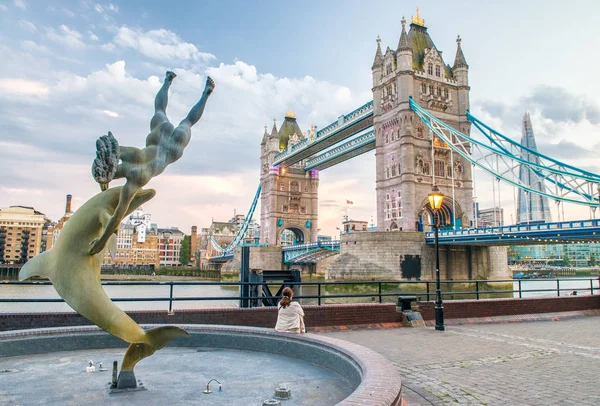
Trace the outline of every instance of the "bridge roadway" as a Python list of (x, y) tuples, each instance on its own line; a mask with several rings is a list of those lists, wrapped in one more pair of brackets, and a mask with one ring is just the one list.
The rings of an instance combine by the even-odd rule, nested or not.
[[(275, 156), (274, 165), (284, 167), (290, 166), (310, 157), (317, 158), (316, 154), (325, 150), (364, 131), (372, 128), (373, 122), (373, 101), (370, 101), (357, 109), (346, 115), (340, 116), (337, 121), (316, 132), (315, 137), (312, 141), (307, 138), (279, 153)], [(372, 148), (363, 150), (364, 153), (375, 147), (373, 137), (373, 143)], [(348, 155), (347, 159), (357, 155)], [(353, 151), (346, 151), (350, 154)], [(312, 167), (318, 169), (316, 165)]]
[[(486, 246), (493, 245), (497, 246), (506, 245), (531, 245), (558, 244), (568, 242), (584, 242), (600, 240), (600, 220), (595, 219), (591, 220), (583, 220), (547, 223), (520, 224), (500, 227), (479, 228), (452, 230), (439, 230), (439, 245), (481, 245)], [(430, 245), (434, 244), (434, 232), (426, 232), (426, 243)]]
[[(453, 230), (441, 230), (438, 237), (440, 245), (469, 245), (492, 246), (557, 244), (572, 242), (581, 242), (600, 241), (600, 220), (594, 219), (592, 220), (584, 220), (548, 223), (524, 224), (499, 227), (477, 228)], [(340, 240), (335, 241), (319, 242), (282, 247), (283, 257), (283, 264), (313, 264), (326, 257), (337, 254), (340, 250)], [(227, 255), (215, 256), (210, 259), (211, 262), (225, 262), (233, 258), (233, 253)], [(434, 245), (434, 232), (426, 232), (425, 237), (425, 244)]]

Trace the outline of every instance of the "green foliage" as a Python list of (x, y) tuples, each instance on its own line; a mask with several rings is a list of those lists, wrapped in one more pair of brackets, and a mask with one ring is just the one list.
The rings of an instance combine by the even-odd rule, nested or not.
[(597, 257), (595, 253), (591, 253), (589, 261), (589, 266), (593, 267), (598, 265), (598, 261)]
[(185, 235), (181, 245), (179, 262), (183, 265), (187, 265), (190, 261), (190, 237), (187, 235)]
[(562, 261), (563, 259), (563, 266), (568, 267), (572, 266), (571, 265), (571, 262), (567, 254), (565, 253), (563, 256)]

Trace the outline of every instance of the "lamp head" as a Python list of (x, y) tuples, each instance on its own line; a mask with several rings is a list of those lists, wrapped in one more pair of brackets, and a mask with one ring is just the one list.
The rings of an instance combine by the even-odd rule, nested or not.
[(434, 185), (431, 192), (429, 193), (428, 197), (429, 203), (431, 208), (436, 211), (440, 209), (441, 208), (444, 196), (440, 191), (436, 184)]

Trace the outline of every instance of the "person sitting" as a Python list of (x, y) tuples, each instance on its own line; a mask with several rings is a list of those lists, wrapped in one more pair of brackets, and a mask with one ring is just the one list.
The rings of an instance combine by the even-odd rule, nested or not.
[(305, 333), (306, 331), (304, 320), (304, 312), (301, 306), (298, 302), (292, 302), (294, 292), (290, 287), (286, 287), (283, 291), (283, 297), (279, 303), (278, 317), (275, 330), (279, 332), (292, 333)]

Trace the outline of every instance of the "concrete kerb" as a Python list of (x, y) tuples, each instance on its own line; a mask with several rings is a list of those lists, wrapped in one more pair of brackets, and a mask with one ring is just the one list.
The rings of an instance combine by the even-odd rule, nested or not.
[[(247, 327), (212, 325), (177, 325), (189, 332), (191, 337), (172, 341), (168, 346), (227, 348), (281, 354), (308, 362), (333, 371), (349, 380), (357, 389), (339, 405), (352, 405), (361, 404), (395, 406), (401, 403), (401, 381), (399, 373), (387, 359), (370, 349), (338, 339), (308, 334), (301, 335), (278, 333), (271, 329)], [(125, 348), (125, 343), (94, 326), (76, 326), (61, 328), (49, 328), (0, 332), (0, 357), (20, 356), (61, 351), (71, 351), (88, 349)], [(143, 325), (144, 328), (158, 327), (158, 325)]]

